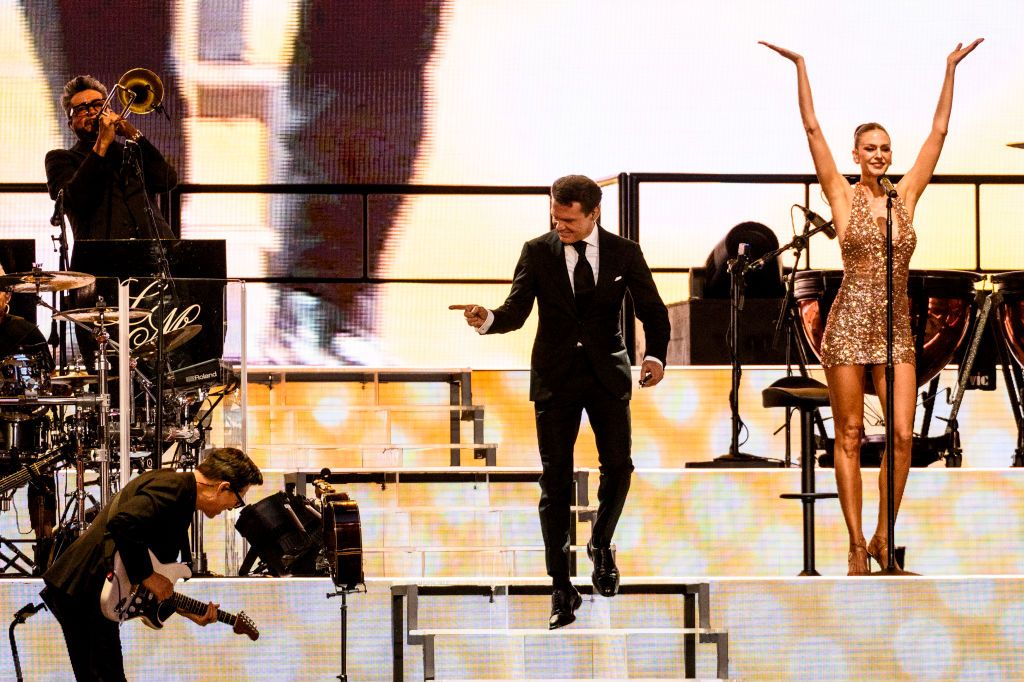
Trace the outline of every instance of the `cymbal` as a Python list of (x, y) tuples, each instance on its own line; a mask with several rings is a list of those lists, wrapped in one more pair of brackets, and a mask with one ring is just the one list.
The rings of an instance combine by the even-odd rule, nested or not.
[[(202, 325), (198, 324), (191, 324), (164, 334), (164, 353), (169, 352), (174, 350), (183, 345), (197, 335), (202, 330)], [(156, 355), (157, 345), (157, 339), (154, 338), (138, 346), (132, 351), (136, 358), (149, 359)]]
[(54, 292), (80, 288), (94, 282), (96, 277), (86, 273), (67, 271), (39, 271), (16, 273), (0, 276), (0, 288), (12, 288), (15, 293)]
[(1024, 142), (1019, 142), (1015, 143), (1008, 143), (1007, 146), (1020, 149), (1024, 149)]
[[(52, 317), (66, 319), (78, 322), (103, 326), (117, 324), (120, 319), (119, 309), (112, 307), (105, 308), (86, 308), (69, 310), (58, 313)], [(141, 309), (132, 309), (127, 312), (129, 321), (145, 318), (152, 311)]]
[(66, 374), (60, 374), (54, 373), (50, 378), (51, 383), (56, 384), (69, 384), (79, 385), (96, 383), (97, 379), (97, 375), (84, 372), (73, 371)]

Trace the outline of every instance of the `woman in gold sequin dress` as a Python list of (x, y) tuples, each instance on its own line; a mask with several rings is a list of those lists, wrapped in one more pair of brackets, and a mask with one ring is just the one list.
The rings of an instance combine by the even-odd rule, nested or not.
[[(835, 426), (835, 468), (839, 498), (849, 534), (848, 574), (869, 574), (868, 555), (885, 567), (887, 559), (886, 472), (884, 461), (879, 476), (880, 503), (876, 531), (868, 544), (862, 530), (862, 484), (860, 467), (865, 379), (868, 371), (884, 407), (886, 348), (885, 243), (886, 196), (879, 182), (893, 163), (889, 135), (879, 123), (859, 125), (854, 135), (853, 161), (860, 166), (860, 179), (852, 186), (838, 170), (815, 115), (809, 81), (803, 56), (764, 41), (760, 43), (796, 64), (799, 107), (817, 176), (832, 212), (844, 266), (844, 278), (826, 326), (821, 352)], [(960, 61), (983, 41), (979, 38), (965, 48), (959, 43), (947, 58), (944, 80), (930, 132), (912, 167), (896, 185), (897, 195), (893, 202), (894, 282), (894, 417), (886, 416), (893, 426), (894, 448), (895, 507), (898, 511), (909, 473), (916, 394), (913, 341), (910, 330), (907, 290), (908, 266), (917, 240), (912, 222), (916, 204), (931, 178), (947, 133), (952, 103), (955, 70)]]

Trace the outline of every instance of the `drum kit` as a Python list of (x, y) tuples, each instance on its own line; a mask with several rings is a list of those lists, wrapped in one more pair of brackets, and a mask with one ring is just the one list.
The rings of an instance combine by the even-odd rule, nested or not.
[[(1012, 466), (1024, 466), (1024, 413), (1021, 403), (1024, 378), (1024, 271), (991, 275), (991, 291), (977, 287), (986, 278), (980, 273), (963, 271), (911, 270), (908, 281), (911, 329), (915, 341), (917, 386), (930, 385), (923, 395), (924, 417), (920, 435), (915, 437), (913, 459), (914, 466), (925, 466), (942, 458), (948, 466), (959, 467), (962, 462), (957, 416), (965, 391), (971, 383), (981, 350), (995, 356), (987, 358), (992, 367), (1000, 363), (1018, 433)], [(825, 326), (843, 276), (840, 270), (805, 270), (795, 273), (794, 297), (803, 338), (819, 358)], [(938, 392), (939, 372), (955, 360), (958, 364), (957, 386), (948, 399), (951, 409), (944, 434), (928, 437), (930, 420)], [(977, 388), (994, 389), (994, 375)], [(869, 373), (866, 377), (866, 392), (875, 393)], [(870, 441), (863, 450), (871, 451)]]
[[(112, 407), (108, 372), (111, 357), (120, 351), (108, 332), (126, 318), (129, 323), (146, 318), (154, 311), (134, 308), (125, 316), (99, 299), (94, 307), (58, 311), (42, 300), (41, 294), (78, 289), (93, 284), (95, 277), (86, 273), (66, 271), (43, 271), (37, 266), (33, 271), (0, 276), (0, 290), (34, 294), (39, 305), (50, 310), (55, 321), (65, 321), (88, 330), (98, 347), (93, 370), (81, 365), (57, 368), (46, 345), (21, 346), (16, 353), (0, 358), (0, 509), (6, 509), (17, 487), (47, 476), (65, 464), (76, 473), (73, 501), (65, 505), (56, 536), (59, 542), (70, 542), (85, 529), (90, 512), (89, 503), (101, 508), (116, 487), (119, 457), (109, 457), (117, 449), (121, 414)], [(155, 419), (155, 404), (154, 359), (186, 344), (201, 332), (201, 325), (190, 324), (147, 341), (130, 351), (128, 380), (121, 382), (121, 390), (131, 390), (129, 461), (132, 468), (145, 469), (161, 466), (167, 451), (174, 450), (174, 467), (194, 467), (203, 448), (213, 407), (228, 391), (216, 398), (214, 385), (167, 387), (163, 392), (163, 420)], [(28, 571), (17, 563), (32, 565), (32, 561), (17, 549), (13, 541), (0, 537), (0, 562), (20, 572)], [(101, 488), (98, 502), (86, 489), (95, 484)], [(98, 477), (86, 483), (89, 471), (97, 471)], [(156, 423), (161, 422), (162, 438), (156, 438)], [(37, 573), (46, 566), (35, 566)]]

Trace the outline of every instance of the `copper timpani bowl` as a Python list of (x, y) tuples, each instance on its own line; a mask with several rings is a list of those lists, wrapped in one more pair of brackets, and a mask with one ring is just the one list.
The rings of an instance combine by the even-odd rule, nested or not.
[[(910, 270), (908, 287), (911, 329), (915, 341), (917, 385), (921, 386), (931, 380), (952, 360), (965, 337), (974, 316), (975, 302), (975, 283), (983, 278), (975, 272), (932, 270)], [(828, 316), (843, 278), (843, 270), (807, 270), (797, 272), (794, 287), (794, 297), (798, 306), (805, 338), (819, 359), (822, 339)], [(869, 374), (867, 390), (873, 393)], [(1024, 292), (1024, 280), (1020, 285)]]
[(1024, 366), (1024, 271), (1014, 271), (991, 276), (994, 292), (1001, 294), (1001, 301), (997, 309), (999, 322), (999, 328), (1002, 335), (1017, 362)]

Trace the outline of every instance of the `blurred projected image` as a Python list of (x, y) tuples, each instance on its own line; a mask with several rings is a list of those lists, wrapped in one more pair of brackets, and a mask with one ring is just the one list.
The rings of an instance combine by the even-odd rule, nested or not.
[[(71, 75), (88, 74), (111, 87), (128, 68), (140, 64), (162, 76), (165, 87), (162, 116), (132, 119), (154, 149), (159, 149), (182, 183), (410, 183), (424, 128), (424, 68), (432, 52), (441, 2), (292, 2), (272, 8), (224, 0), (188, 5), (154, 3), (141, 13), (133, 2), (36, 2), (24, 8), (24, 24), (36, 50), (33, 56), (49, 87), (47, 100), (56, 99)], [(371, 245), (364, 243), (364, 208), (359, 195), (289, 194), (186, 196), (183, 202), (183, 225), (172, 225), (176, 234), (189, 239), (228, 239), (228, 275), (250, 278), (271, 277), (284, 282), (254, 306), (263, 323), (256, 357), (287, 364), (370, 364), (384, 361), (374, 344), (373, 295), (366, 287), (336, 281), (378, 275), (376, 263), (365, 263), (365, 252), (378, 253), (385, 246), (402, 200), (398, 195), (374, 198), (369, 216)], [(76, 238), (149, 238), (143, 229), (121, 229), (134, 219), (127, 190), (128, 216), (118, 216), (115, 195), (112, 228), (84, 232), (73, 222)], [(58, 144), (78, 150), (71, 120), (96, 117), (99, 107), (68, 117), (62, 105), (53, 114), (63, 132)], [(110, 27), (145, 40), (92, 41), (79, 38), (107, 34)], [(92, 146), (91, 138), (78, 155), (87, 158)]]

